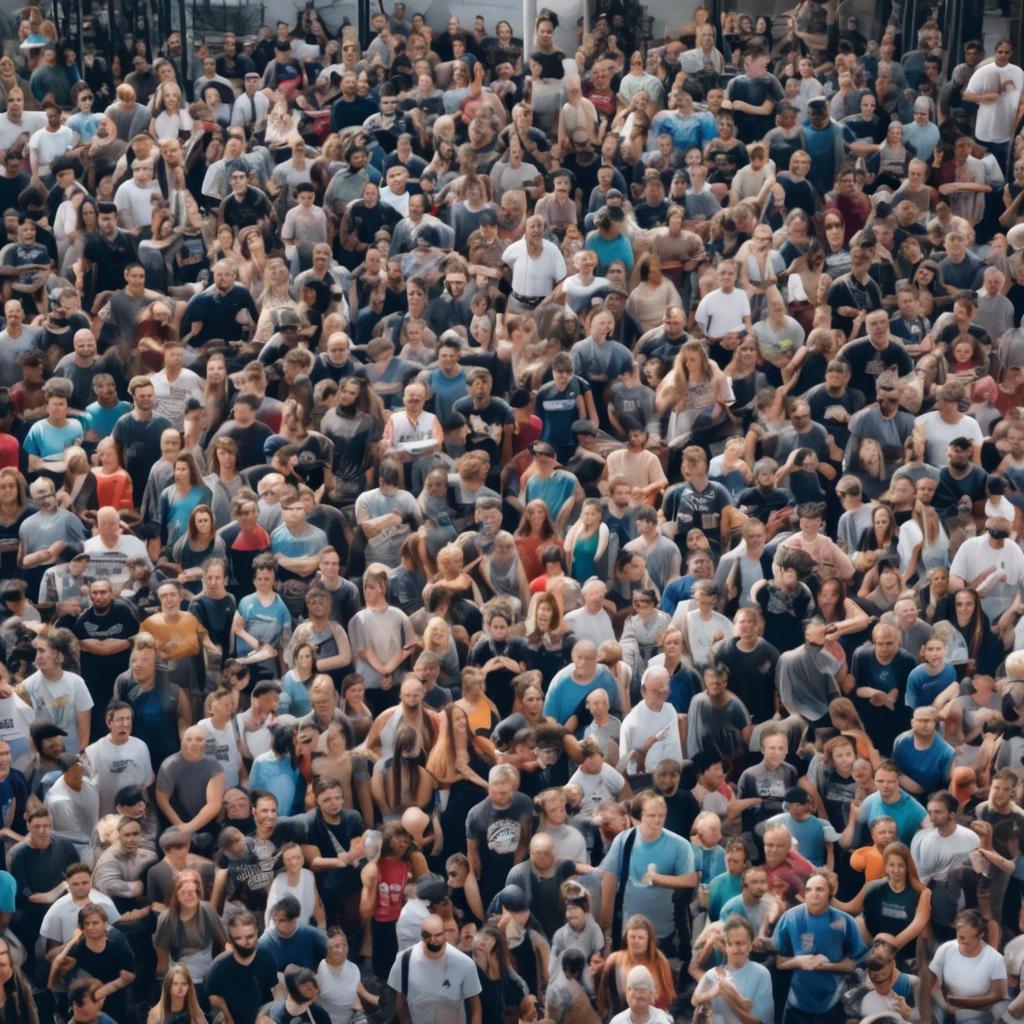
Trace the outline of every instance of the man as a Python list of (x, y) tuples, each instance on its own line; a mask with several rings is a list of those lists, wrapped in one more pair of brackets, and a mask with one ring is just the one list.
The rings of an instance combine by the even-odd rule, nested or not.
[(466, 820), (467, 852), (472, 869), (479, 883), (482, 902), (487, 906), (495, 894), (504, 886), (510, 869), (526, 857), (533, 816), (533, 802), (522, 793), (516, 792), (519, 782), (519, 772), (509, 764), (500, 764), (492, 767), (488, 775), (488, 796), (470, 810)]
[(415, 486), (413, 474), (418, 473), (420, 477), (425, 477), (426, 468), (431, 462), (431, 456), (443, 447), (444, 437), (439, 418), (433, 413), (423, 410), (428, 395), (425, 385), (415, 381), (406, 385), (403, 394), (403, 410), (392, 413), (385, 426), (381, 443), (381, 457), (393, 459), (405, 465), (407, 480), (418, 494), (420, 488)]
[(84, 752), (99, 791), (101, 813), (105, 815), (114, 812), (116, 794), (122, 787), (133, 785), (147, 790), (154, 780), (148, 747), (143, 741), (131, 736), (133, 713), (130, 705), (122, 701), (113, 701), (107, 707), (105, 717), (108, 735), (91, 744)]
[[(856, 818), (860, 835), (865, 838), (873, 821), (880, 817), (891, 817), (896, 823), (900, 841), (909, 845), (926, 817), (925, 810), (918, 801), (901, 789), (899, 782), (900, 771), (898, 766), (893, 760), (884, 760), (875, 768), (874, 777), (876, 791), (865, 798), (859, 807)], [(867, 839), (863, 838), (856, 846), (866, 845)]]
[(37, 593), (45, 568), (68, 560), (81, 546), (86, 536), (82, 521), (69, 510), (59, 507), (53, 480), (41, 476), (30, 485), (29, 494), (39, 510), (23, 520), (18, 530), (19, 547), (17, 561), (21, 578), (25, 579), (32, 593)]
[(891, 750), (895, 739), (908, 719), (905, 698), (908, 677), (917, 665), (917, 659), (900, 648), (901, 634), (897, 626), (888, 622), (880, 622), (873, 628), (870, 643), (865, 643), (856, 649), (850, 663), (850, 674), (843, 679), (843, 693), (851, 696), (864, 724), (882, 750)]
[(98, 207), (97, 232), (86, 237), (82, 260), (85, 288), (82, 301), (86, 309), (95, 311), (97, 299), (117, 290), (124, 284), (126, 272), (130, 266), (137, 265), (137, 246), (133, 237), (118, 227), (118, 209), (114, 202), (99, 202)]
[[(677, 546), (681, 548), (689, 531), (696, 528), (702, 531), (712, 552), (717, 554), (723, 546), (723, 539), (730, 535), (734, 521), (732, 496), (722, 483), (710, 480), (708, 456), (699, 445), (689, 445), (682, 451), (682, 475), (685, 482), (672, 485), (665, 493), (663, 508), (665, 523), (674, 523)], [(663, 580), (667, 582), (677, 573), (672, 573)]]
[(237, 468), (241, 470), (264, 465), (266, 458), (264, 451), (264, 444), (273, 434), (271, 428), (257, 419), (256, 413), (262, 401), (257, 395), (244, 393), (237, 396), (233, 405), (233, 419), (225, 422), (218, 430), (214, 437), (230, 437), (238, 446)]
[(772, 557), (766, 549), (767, 533), (765, 526), (759, 519), (752, 517), (743, 524), (741, 531), (742, 542), (722, 557), (715, 572), (714, 581), (717, 590), (729, 602), (738, 599), (740, 608), (757, 608), (750, 594), (756, 583), (772, 576)]
[(121, 228), (129, 235), (139, 238), (148, 233), (152, 222), (153, 200), (162, 198), (160, 187), (153, 179), (154, 166), (152, 160), (136, 160), (132, 168), (132, 178), (120, 185), (114, 197), (114, 204), (118, 211), (118, 221)]
[(144, 376), (134, 376), (127, 387), (133, 402), (132, 411), (119, 419), (115, 425), (112, 435), (120, 447), (122, 463), (132, 479), (133, 493), (139, 501), (145, 490), (151, 468), (161, 458), (160, 439), (164, 431), (172, 428), (171, 422), (164, 417), (155, 414), (156, 394), (151, 378)]
[(0, 387), (11, 388), (22, 379), (22, 370), (18, 362), (19, 357), (25, 354), (42, 348), (42, 328), (25, 325), (25, 311), (19, 299), (9, 299), (4, 304), (5, 328), (0, 334)]
[(787, 1024), (832, 1024), (846, 1019), (840, 999), (840, 990), (845, 977), (853, 972), (856, 963), (867, 951), (855, 921), (849, 915), (830, 906), (831, 893), (829, 881), (823, 874), (812, 874), (806, 883), (804, 904), (785, 911), (774, 931), (774, 943), (779, 952), (777, 969), (794, 972), (784, 1015)]
[(63, 474), (66, 468), (64, 458), (67, 448), (81, 443), (85, 430), (78, 419), (68, 419), (68, 399), (71, 389), (70, 382), (52, 378), (44, 387), (47, 409), (47, 416), (36, 421), (29, 430), (23, 446), (28, 458), (29, 473), (44, 473), (55, 476)]
[[(844, 472), (849, 473), (853, 470), (860, 470), (859, 453), (861, 441), (867, 438), (877, 441), (881, 448), (887, 474), (894, 472), (903, 461), (904, 447), (916, 424), (913, 415), (900, 408), (898, 387), (895, 381), (888, 375), (877, 380), (871, 390), (877, 394), (877, 400), (854, 414), (849, 422), (849, 435), (844, 456)], [(883, 315), (880, 320), (881, 324), (887, 324), (889, 320)]]
[(17, 86), (10, 89), (7, 94), (7, 111), (0, 115), (0, 149), (9, 151), (23, 135), (26, 139), (45, 126), (47, 122), (45, 113), (41, 111), (26, 111), (24, 90)]
[(141, 939), (147, 937), (151, 907), (146, 895), (145, 875), (158, 858), (154, 850), (143, 845), (143, 830), (141, 821), (123, 814), (117, 822), (116, 840), (100, 856), (94, 869), (93, 878), (95, 886), (112, 899), (121, 913), (119, 926), (130, 938)]
[(936, 409), (917, 417), (915, 432), (923, 439), (925, 446), (925, 462), (940, 468), (945, 465), (947, 445), (954, 439), (963, 437), (973, 441), (972, 461), (979, 461), (984, 434), (976, 419), (962, 411), (960, 405), (968, 405), (967, 389), (958, 381), (951, 380), (937, 388), (934, 395)]
[(809, 724), (812, 733), (817, 728), (830, 728), (829, 705), (841, 694), (836, 678), (843, 665), (823, 647), (827, 638), (825, 623), (820, 619), (811, 619), (804, 625), (804, 643), (798, 648), (786, 651), (779, 656), (776, 675), (779, 699), (784, 709), (791, 715), (799, 716)]
[(804, 148), (812, 160), (808, 177), (820, 194), (824, 195), (830, 192), (836, 184), (846, 157), (846, 143), (853, 140), (853, 131), (830, 117), (828, 100), (824, 97), (815, 97), (807, 102), (807, 120), (803, 126)]
[(26, 213), (19, 216), (16, 244), (6, 247), (0, 270), (3, 294), (7, 298), (14, 297), (20, 300), (27, 313), (33, 315), (43, 308), (40, 301), (43, 289), (52, 270), (51, 257), (46, 245), (37, 240), (38, 230), (35, 221)]
[[(138, 623), (131, 609), (125, 601), (115, 600), (111, 580), (96, 575), (89, 584), (90, 606), (78, 616), (72, 629), (79, 641), (82, 674), (94, 696), (92, 734), (99, 736), (103, 730), (105, 712), (113, 693), (114, 679), (128, 668), (131, 639), (138, 633)], [(87, 543), (103, 538), (98, 535)], [(90, 568), (94, 565), (90, 555)]]
[(956, 591), (966, 587), (976, 589), (982, 600), (982, 607), (991, 622), (996, 623), (1002, 614), (1019, 598), (1024, 577), (1024, 554), (1017, 543), (1009, 540), (1012, 524), (1004, 516), (990, 516), (986, 522), (986, 533), (965, 540), (958, 549), (950, 567), (950, 590)]
[(160, 766), (156, 782), (155, 798), (157, 806), (171, 824), (192, 835), (195, 843), (201, 836), (206, 848), (212, 850), (212, 828), (221, 811), (221, 805), (224, 789), (224, 775), (222, 767), (215, 757), (206, 754), (206, 733), (200, 726), (192, 726), (183, 734), (180, 753), (169, 758)]
[[(106, 581), (111, 591), (111, 602), (115, 591), (119, 592), (129, 581), (130, 575), (127, 564), (129, 559), (140, 557), (151, 565), (144, 542), (137, 537), (122, 530), (120, 517), (116, 509), (106, 506), (98, 510), (96, 519), (97, 533), (83, 544), (83, 551), (90, 556), (88, 575), (93, 582)], [(101, 592), (99, 596), (100, 608), (98, 612), (94, 609), (89, 620), (94, 622), (95, 631), (108, 623), (99, 624), (96, 619), (107, 615), (106, 594)], [(105, 658), (127, 649), (117, 645), (106, 645), (103, 650), (90, 650), (91, 645), (82, 649), (91, 656), (101, 655)], [(91, 657), (83, 660), (83, 668), (92, 671), (104, 664), (123, 672), (120, 659), (116, 662), (94, 662)], [(121, 601), (110, 604), (111, 612), (119, 622), (122, 618)], [(128, 639), (137, 632), (137, 628), (126, 635)], [(109, 620), (109, 626), (113, 628), (114, 620)], [(111, 639), (121, 634), (111, 633)]]
[(592, 578), (585, 583), (581, 589), (581, 596), (583, 600), (583, 606), (567, 613), (566, 622), (576, 639), (589, 640), (598, 646), (614, 634), (613, 622), (605, 606), (607, 587), (601, 579)]
[(282, 897), (270, 910), (270, 925), (259, 939), (258, 946), (270, 955), (278, 972), (282, 974), (289, 965), (297, 965), (314, 971), (327, 953), (327, 941), (324, 932), (300, 921), (301, 909), (298, 899), (290, 894)]
[(93, 380), (100, 373), (102, 365), (97, 355), (97, 344), (95, 336), (91, 330), (84, 328), (75, 332), (73, 339), (73, 351), (61, 358), (54, 369), (54, 376), (67, 380), (71, 385), (69, 399), (70, 405), (85, 427), (89, 426), (83, 414), (93, 398)]
[(856, 570), (849, 558), (824, 531), (824, 505), (816, 502), (808, 502), (798, 506), (797, 511), (799, 530), (782, 541), (777, 547), (773, 562), (777, 569), (783, 565), (786, 551), (801, 551), (810, 556), (817, 565), (825, 567), (828, 572), (847, 582), (852, 581)]
[(44, 807), (38, 807), (27, 812), (28, 836), (11, 850), (8, 863), (17, 884), (17, 903), (20, 913), (14, 923), (14, 930), (28, 950), (33, 950), (46, 912), (68, 889), (64, 874), (71, 865), (80, 861), (76, 848), (68, 839), (52, 836), (52, 823), (49, 811)]
[(722, 105), (724, 109), (732, 111), (737, 137), (747, 145), (761, 140), (772, 127), (774, 106), (783, 99), (783, 90), (777, 78), (768, 72), (769, 54), (765, 47), (755, 42), (750, 44), (743, 53), (743, 73), (732, 79), (726, 89), (726, 98)]
[(413, 496), (403, 488), (403, 471), (401, 465), (392, 459), (386, 459), (380, 465), (378, 471), (378, 487), (360, 494), (355, 503), (355, 519), (366, 539), (366, 556), (368, 560), (381, 563), (390, 568), (398, 567), (400, 549), (405, 539), (421, 522), (422, 514)]
[[(780, 659), (780, 652), (762, 637), (763, 615), (757, 606), (740, 607), (734, 618), (734, 635), (721, 641), (712, 648), (711, 664), (726, 668), (731, 690), (747, 709), (753, 723), (759, 725), (769, 721), (776, 713), (775, 692), (776, 669)], [(751, 520), (745, 525), (744, 534), (746, 539), (746, 526), (759, 521)], [(749, 590), (744, 589), (740, 592), (749, 594)]]
[[(900, 343), (891, 337), (888, 314), (884, 308), (881, 289), (871, 276), (871, 256), (864, 246), (854, 246), (851, 251), (851, 271), (837, 278), (828, 290), (827, 300), (834, 312), (833, 319), (836, 327), (844, 331), (851, 340), (840, 351), (837, 357), (851, 365), (850, 386), (862, 393), (868, 402), (874, 401), (876, 377), (888, 367), (896, 366), (900, 377), (910, 372), (913, 364)], [(862, 323), (866, 327), (867, 337), (859, 336)]]
[(660, 666), (648, 668), (643, 677), (640, 687), (643, 699), (626, 716), (622, 722), (619, 741), (620, 758), (618, 766), (619, 771), (630, 777), (633, 790), (640, 789), (639, 780), (647, 777), (662, 759), (674, 760), (681, 763), (683, 759), (683, 736), (685, 717), (677, 714), (675, 707), (668, 701), (670, 689), (668, 670)]
[(270, 107), (270, 101), (264, 92), (260, 90), (260, 75), (254, 70), (246, 71), (244, 78), (244, 92), (236, 98), (232, 109), (231, 126), (253, 130), (265, 121)]
[[(969, 248), (967, 235), (959, 230), (952, 230), (945, 237), (946, 256), (939, 262), (939, 280), (946, 294), (958, 299), (967, 298), (972, 313), (976, 307), (971, 293), (980, 287), (983, 278), (984, 264)], [(968, 168), (973, 168), (975, 176), (984, 180), (985, 169), (972, 157), (964, 156), (965, 161), (974, 161), (974, 165), (967, 163)], [(965, 144), (969, 146), (969, 141), (960, 136), (955, 145), (961, 153)], [(967, 184), (941, 186), (943, 187), (967, 189)], [(968, 333), (962, 324), (956, 333)], [(977, 206), (982, 207), (980, 194), (974, 193), (979, 201)], [(951, 207), (956, 205), (955, 195), (950, 201)], [(954, 214), (958, 216), (964, 215), (954, 209)], [(987, 190), (989, 185), (978, 186)], [(955, 302), (953, 313), (957, 313)], [(966, 297), (960, 294), (968, 291)]]
[(440, 716), (424, 705), (424, 685), (416, 675), (407, 675), (402, 681), (399, 692), (399, 702), (397, 706), (387, 709), (377, 716), (363, 744), (375, 757), (390, 757), (394, 751), (395, 736), (400, 729), (414, 729), (419, 736), (422, 747), (428, 750), (433, 747), (441, 726)]
[(224, 1016), (225, 1024), (242, 1024), (256, 1019), (259, 1009), (271, 1000), (273, 989), (277, 982), (277, 970), (272, 954), (258, 943), (259, 932), (255, 917), (249, 911), (238, 911), (229, 916), (227, 926), (230, 949), (215, 958), (206, 977), (206, 992), (212, 1006)]
[[(665, 891), (692, 890), (698, 882), (693, 851), (688, 840), (664, 829), (667, 810), (664, 798), (653, 793), (642, 793), (637, 797), (641, 811), (639, 825), (616, 836), (601, 865), (605, 873), (602, 880), (601, 911), (601, 926), (614, 929), (633, 915), (642, 913), (651, 923), (663, 951), (675, 948), (676, 926), (673, 901)], [(615, 897), (620, 886), (624, 889), (621, 900)]]
[(155, 414), (168, 420), (180, 432), (184, 426), (184, 413), (189, 400), (194, 399), (202, 404), (204, 400), (203, 380), (195, 372), (184, 367), (186, 347), (179, 339), (169, 339), (163, 343), (164, 368), (150, 377), (156, 396)]
[[(185, 869), (199, 872), (204, 895), (211, 892), (214, 879), (214, 864), (208, 860), (189, 854), (190, 839), (188, 835), (175, 828), (168, 828), (159, 837), (159, 849), (163, 854), (163, 858), (151, 866), (146, 875), (146, 899), (152, 906), (154, 913), (162, 913), (168, 906), (174, 887), (176, 876)], [(225, 826), (230, 822), (226, 817)]]
[(768, 889), (767, 874), (762, 866), (747, 866), (741, 874), (741, 893), (729, 899), (723, 904), (718, 919), (724, 922), (737, 915), (749, 921), (754, 933), (761, 937), (767, 936), (779, 914), (780, 906), (776, 900), (767, 895)]
[(710, 344), (719, 343), (726, 335), (745, 329), (748, 333), (752, 328), (750, 303), (746, 291), (736, 288), (737, 268), (735, 261), (725, 259), (718, 267), (716, 273), (717, 287), (706, 294), (700, 301), (695, 316), (696, 323)]
[(237, 282), (237, 269), (232, 261), (220, 260), (213, 266), (213, 285), (190, 300), (185, 310), (180, 329), (182, 338), (192, 346), (197, 347), (212, 339), (221, 339), (228, 342), (247, 339), (249, 327), (257, 321), (258, 314), (253, 297), (250, 291)]
[(78, 913), (81, 908), (89, 904), (102, 907), (106, 913), (108, 924), (117, 924), (120, 914), (110, 897), (93, 886), (92, 870), (85, 863), (73, 863), (64, 871), (68, 890), (54, 902), (45, 913), (40, 929), (40, 936), (46, 940), (46, 960), (52, 960), (62, 946), (69, 942), (78, 927)]
[(1012, 43), (1006, 39), (997, 42), (993, 62), (984, 64), (973, 72), (962, 95), (964, 101), (978, 104), (974, 138), (994, 155), (1001, 169), (1006, 172), (1008, 166), (1009, 144), (1015, 133), (1024, 87), (1024, 70), (1010, 62), (1013, 50)]
[(914, 709), (911, 721), (911, 729), (897, 737), (893, 747), (893, 759), (900, 769), (899, 781), (902, 788), (915, 796), (928, 795), (949, 785), (955, 751), (936, 731), (938, 720), (938, 713), (934, 707), (925, 705)]
[(482, 1024), (481, 985), (475, 963), (471, 958), (447, 943), (444, 919), (432, 913), (423, 921), (420, 932), (421, 942), (400, 955), (392, 967), (387, 983), (396, 994), (396, 1012), (402, 1024)]
[(509, 305), (509, 313), (513, 312), (530, 315), (567, 275), (565, 262), (558, 247), (544, 238), (545, 222), (543, 217), (535, 215), (527, 219), (524, 237), (506, 248), (501, 258), (510, 271), (512, 301)]
[[(981, 530), (986, 522), (985, 510), (987, 491), (988, 476), (982, 467), (972, 462), (974, 444), (968, 437), (956, 437), (948, 444), (946, 452), (946, 464), (940, 471), (937, 488), (934, 493), (933, 505), (942, 518), (963, 517), (969, 522), (972, 515), (977, 529)], [(994, 561), (999, 562), (1000, 556), (996, 555)], [(973, 553), (979, 555), (980, 551), (975, 549)], [(1001, 527), (997, 527), (997, 532), (1001, 532)]]
[(517, 864), (509, 871), (506, 884), (519, 886), (528, 896), (530, 910), (536, 917), (550, 942), (556, 931), (565, 924), (564, 908), (560, 893), (562, 883), (576, 873), (574, 861), (563, 858), (556, 858), (554, 841), (550, 835), (538, 833), (530, 839), (528, 859)]

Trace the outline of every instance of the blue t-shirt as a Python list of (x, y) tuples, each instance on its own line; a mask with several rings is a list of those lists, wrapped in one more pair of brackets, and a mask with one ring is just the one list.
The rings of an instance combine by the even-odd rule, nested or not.
[(877, 792), (870, 794), (863, 802), (859, 816), (863, 829), (869, 829), (872, 822), (880, 817), (891, 817), (897, 822), (899, 840), (908, 846), (926, 815), (925, 808), (916, 800), (904, 791), (901, 790), (900, 796), (896, 803), (889, 805), (882, 802), (881, 795)]
[[(749, 1012), (761, 1021), (768, 1022), (774, 1019), (774, 1006), (771, 974), (763, 964), (750, 960), (739, 970), (734, 970), (726, 964), (722, 965), (727, 975), (741, 995), (753, 1003)], [(714, 1020), (735, 1019), (735, 1014), (721, 996), (716, 996), (710, 1004)], [(718, 975), (716, 970), (709, 981), (702, 981), (697, 991), (717, 983)]]
[(553, 678), (545, 699), (543, 711), (545, 715), (563, 724), (574, 715), (581, 704), (590, 693), (599, 688), (603, 689), (608, 693), (611, 711), (615, 713), (619, 709), (617, 686), (609, 671), (603, 666), (599, 666), (593, 679), (586, 687), (572, 680), (574, 665), (570, 664), (559, 671)]
[(952, 665), (946, 662), (938, 674), (931, 674), (926, 665), (919, 665), (908, 674), (905, 704), (909, 707), (915, 709), (919, 707), (932, 705), (935, 699), (948, 685), (956, 680), (956, 673)]
[(742, 888), (741, 876), (723, 872), (710, 882), (708, 893), (708, 919), (715, 922), (721, 918), (722, 909), (732, 898), (741, 894)]
[(116, 404), (108, 409), (101, 406), (99, 402), (95, 402), (86, 407), (85, 429), (95, 431), (98, 436), (102, 438), (112, 433), (114, 425), (120, 417), (130, 412), (133, 408), (128, 402), (119, 400)]
[(326, 934), (308, 925), (300, 923), (291, 937), (283, 939), (273, 927), (267, 929), (260, 938), (258, 945), (268, 951), (274, 959), (277, 970), (282, 973), (289, 964), (295, 964), (315, 971), (321, 960), (326, 956), (327, 948)]
[(303, 536), (296, 536), (289, 530), (286, 524), (282, 523), (271, 533), (271, 552), (291, 558), (300, 558), (319, 553), (328, 543), (326, 533), (318, 527), (307, 524)]
[(931, 793), (948, 785), (955, 755), (954, 748), (936, 733), (928, 749), (921, 750), (915, 747), (912, 730), (907, 730), (898, 736), (893, 745), (893, 759), (899, 767), (901, 772), (920, 784), (926, 793)]
[(634, 263), (634, 258), (631, 244), (625, 236), (621, 235), (612, 239), (604, 239), (595, 231), (585, 243), (585, 248), (596, 253), (598, 257), (599, 263), (596, 273), (601, 276), (605, 274), (611, 262), (615, 260), (622, 260), (625, 264), (628, 272), (632, 270)]
[(312, 707), (307, 687), (295, 677), (294, 670), (289, 670), (282, 679), (282, 692), (280, 696), (278, 709), (280, 714), (288, 713), (296, 717), (301, 717), (309, 713)]
[(256, 758), (253, 764), (249, 782), (251, 789), (268, 791), (274, 795), (282, 814), (289, 815), (301, 812), (305, 787), (300, 770), (292, 767), (289, 757), (279, 760), (270, 752)]
[(8, 872), (4, 870), (0, 870), (0, 912), (8, 912), (13, 913), (16, 908), (17, 884), (13, 876)]
[(451, 378), (445, 376), (440, 369), (434, 369), (430, 375), (429, 383), (434, 403), (434, 413), (442, 424), (448, 419), (456, 401), (468, 395), (468, 390), (465, 372), (460, 369), (456, 376)]
[(24, 441), (24, 449), (27, 454), (36, 456), (47, 461), (63, 460), (65, 448), (80, 444), (85, 431), (79, 420), (70, 418), (62, 428), (53, 427), (45, 418), (35, 422), (30, 429)]
[(571, 427), (579, 418), (576, 399), (584, 393), (579, 380), (574, 375), (565, 390), (559, 390), (553, 381), (546, 383), (537, 392), (535, 403), (535, 412), (542, 422), (542, 430), (540, 439), (556, 447), (572, 447), (574, 444)]
[(555, 470), (551, 477), (545, 478), (535, 475), (531, 477), (527, 483), (525, 498), (527, 503), (536, 500), (542, 500), (548, 509), (553, 519), (557, 516), (565, 504), (572, 501), (576, 485), (576, 478), (564, 470)]
[(718, 844), (709, 850), (705, 848), (699, 843), (691, 842), (691, 846), (694, 856), (696, 870), (698, 871), (700, 884), (710, 884), (711, 880), (723, 873), (726, 869), (724, 848)]
[(623, 920), (635, 914), (643, 914), (651, 923), (659, 940), (675, 933), (674, 905), (672, 895), (675, 890), (667, 890), (659, 886), (639, 884), (651, 864), (657, 874), (680, 875), (696, 870), (693, 849), (688, 840), (666, 829), (653, 843), (644, 840), (638, 829), (630, 829), (616, 836), (601, 865), (602, 869), (613, 872), (622, 884), (622, 870), (623, 850), (627, 837), (635, 832), (636, 836), (631, 853), (623, 903)]
[[(291, 616), (281, 597), (275, 594), (272, 602), (267, 607), (262, 604), (257, 594), (253, 593), (243, 598), (238, 607), (238, 612), (242, 617), (246, 631), (262, 643), (276, 644), (286, 626), (291, 624)], [(244, 656), (253, 650), (244, 639), (239, 636), (236, 640), (236, 652), (238, 656)]]
[(829, 823), (812, 815), (802, 820), (796, 820), (788, 811), (769, 818), (767, 824), (781, 824), (786, 826), (796, 841), (799, 853), (817, 867), (823, 867), (826, 862), (826, 842), (834, 842), (837, 837)]
[[(805, 906), (799, 906), (783, 913), (774, 932), (774, 945), (784, 957), (822, 954), (833, 964), (845, 958), (860, 959), (867, 951), (854, 919), (847, 914), (830, 907), (822, 915), (812, 915)], [(834, 1006), (838, 1000), (844, 977), (838, 973), (798, 969), (793, 972), (788, 1004), (799, 1010), (811, 1013), (820, 1014)]]

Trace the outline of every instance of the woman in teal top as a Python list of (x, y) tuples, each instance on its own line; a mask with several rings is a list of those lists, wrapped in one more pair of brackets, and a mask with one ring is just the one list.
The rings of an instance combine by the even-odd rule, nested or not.
[(586, 239), (585, 248), (598, 254), (599, 263), (596, 273), (602, 277), (611, 263), (617, 259), (622, 260), (630, 273), (635, 265), (631, 242), (622, 233), (622, 226), (625, 216), (621, 208), (605, 208), (595, 217), (596, 230), (589, 233)]
[(189, 521), (193, 511), (199, 505), (212, 505), (212, 493), (204, 483), (194, 456), (188, 452), (181, 452), (176, 458), (173, 471), (173, 481), (160, 495), (158, 516), (161, 524), (164, 543), (172, 549), (180, 538), (187, 535)]
[(582, 505), (579, 520), (568, 530), (565, 543), (569, 575), (582, 584), (595, 575), (604, 580), (610, 575), (618, 552), (618, 538), (603, 522), (603, 509), (599, 499), (587, 498)]

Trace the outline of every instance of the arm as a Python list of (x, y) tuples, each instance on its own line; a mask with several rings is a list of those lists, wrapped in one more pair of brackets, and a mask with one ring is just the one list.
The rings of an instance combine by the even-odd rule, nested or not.
[(222, 771), (209, 780), (206, 789), (206, 804), (191, 821), (178, 825), (181, 829), (190, 833), (199, 831), (216, 818), (220, 812), (225, 788), (225, 778)]

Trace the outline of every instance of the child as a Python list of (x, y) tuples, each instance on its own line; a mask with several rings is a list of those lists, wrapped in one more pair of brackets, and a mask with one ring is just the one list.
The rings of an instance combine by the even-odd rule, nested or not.
[(912, 670), (908, 676), (905, 700), (906, 705), (912, 709), (922, 706), (930, 706), (941, 693), (952, 683), (956, 681), (956, 673), (952, 665), (946, 658), (946, 645), (943, 639), (932, 635), (924, 645), (924, 662)]
[(581, 757), (580, 765), (569, 781), (570, 785), (579, 785), (583, 795), (580, 811), (589, 816), (603, 802), (610, 800), (620, 800), (630, 798), (632, 794), (629, 786), (625, 779), (615, 768), (605, 763), (605, 759), (596, 738), (590, 736), (580, 744), (579, 752)]
[(722, 835), (721, 819), (712, 811), (702, 811), (694, 821), (690, 839), (694, 854), (700, 885), (704, 888), (716, 877), (726, 870), (725, 851), (721, 845)]
[(785, 795), (786, 811), (770, 818), (767, 824), (784, 824), (796, 841), (800, 854), (817, 867), (824, 867), (831, 871), (834, 863), (834, 851), (833, 844), (839, 837), (830, 823), (814, 816), (811, 807), (811, 798), (807, 791), (798, 786), (792, 786)]
[(978, 371), (984, 364), (984, 359), (979, 340), (970, 334), (961, 334), (955, 338), (950, 348), (950, 360), (949, 373), (955, 378), (959, 378), (965, 383), (973, 382), (979, 375)]
[(872, 845), (855, 849), (851, 855), (850, 864), (853, 869), (864, 874), (864, 881), (867, 883), (884, 877), (884, 851), (887, 846), (898, 839), (898, 832), (895, 820), (887, 816), (881, 816), (872, 822), (870, 828)]
[[(605, 939), (602, 930), (590, 913), (590, 895), (578, 881), (570, 879), (561, 884), (560, 893), (565, 906), (566, 924), (557, 930), (552, 939), (550, 955), (552, 964), (551, 973), (553, 979), (560, 970), (560, 960), (563, 953), (570, 949), (580, 950), (588, 961), (594, 954), (603, 955), (605, 948)], [(589, 985), (589, 972), (584, 972), (584, 985)]]

